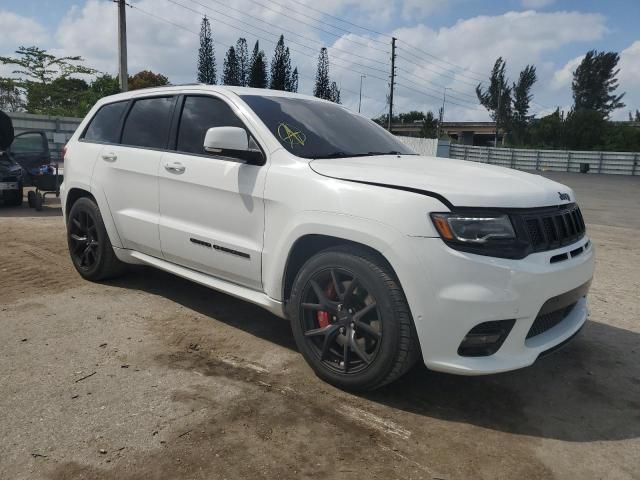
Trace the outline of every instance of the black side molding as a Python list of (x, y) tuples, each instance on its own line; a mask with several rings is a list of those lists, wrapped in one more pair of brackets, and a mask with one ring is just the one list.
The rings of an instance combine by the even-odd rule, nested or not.
[(249, 259), (250, 255), (246, 253), (235, 250), (217, 245), (213, 245), (213, 247), (216, 251), (220, 251), (226, 253), (227, 253)]
[(195, 244), (203, 246), (208, 248), (212, 248), (212, 244), (208, 242), (204, 241), (194, 238), (190, 238), (190, 241)]
[(203, 246), (207, 248), (213, 248), (214, 250), (238, 256), (243, 258), (250, 259), (250, 255), (246, 253), (225, 247), (213, 244), (209, 242), (201, 240), (194, 238), (190, 238), (191, 242), (197, 245)]

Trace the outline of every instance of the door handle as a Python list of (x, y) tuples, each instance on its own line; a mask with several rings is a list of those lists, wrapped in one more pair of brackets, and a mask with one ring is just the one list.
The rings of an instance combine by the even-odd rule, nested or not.
[(117, 160), (117, 156), (115, 153), (111, 152), (107, 153), (101, 155), (102, 159), (109, 162), (113, 162)]
[(165, 163), (164, 167), (168, 172), (176, 174), (180, 174), (184, 173), (185, 169), (186, 169), (185, 166), (178, 162), (167, 162), (169, 163)]

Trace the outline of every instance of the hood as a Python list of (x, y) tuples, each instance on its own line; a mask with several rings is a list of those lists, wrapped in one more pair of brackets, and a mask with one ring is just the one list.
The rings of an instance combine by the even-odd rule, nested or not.
[(378, 156), (336, 159), (318, 159), (310, 162), (311, 169), (321, 175), (338, 179), (389, 186), (412, 191), (419, 190), (438, 198), (443, 197), (451, 206), (466, 207), (526, 208), (553, 206), (575, 202), (573, 190), (561, 184), (537, 175), (502, 167), (454, 159), (408, 155), (386, 155)]
[(21, 173), (21, 167), (16, 163), (10, 160), (8, 156), (0, 154), (0, 172), (4, 175), (15, 175)]

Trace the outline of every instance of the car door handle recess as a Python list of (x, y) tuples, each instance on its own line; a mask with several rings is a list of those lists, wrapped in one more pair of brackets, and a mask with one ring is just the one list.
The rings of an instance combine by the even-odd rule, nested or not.
[(111, 152), (107, 153), (101, 155), (102, 159), (109, 162), (113, 162), (117, 160), (117, 155), (114, 153)]
[(171, 173), (180, 174), (184, 172), (185, 170), (185, 166), (178, 162), (173, 162), (169, 163), (166, 163), (164, 166), (167, 171)]

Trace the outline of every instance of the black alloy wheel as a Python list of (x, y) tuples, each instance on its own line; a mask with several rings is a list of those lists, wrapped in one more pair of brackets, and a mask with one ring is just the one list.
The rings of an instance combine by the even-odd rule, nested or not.
[(75, 212), (70, 218), (70, 228), (69, 232), (70, 246), (70, 253), (75, 263), (80, 269), (89, 270), (94, 268), (99, 259), (99, 248), (100, 244), (98, 239), (96, 222), (89, 212), (84, 210), (80, 210)]
[(413, 320), (403, 291), (392, 268), (382, 256), (363, 247), (347, 245), (339, 245), (317, 253), (305, 262), (296, 275), (286, 307), (298, 349), (317, 375), (324, 380), (340, 388), (355, 391), (373, 390), (393, 381), (405, 373), (420, 356)]
[(93, 199), (86, 197), (82, 197), (75, 201), (70, 210), (67, 219), (67, 240), (70, 256), (75, 268), (82, 277), (88, 280), (97, 281), (118, 276), (125, 271), (125, 265), (116, 256), (103, 222), (99, 208)]
[(304, 326), (304, 337), (321, 362), (329, 368), (344, 373), (356, 374), (367, 368), (375, 359), (379, 351), (383, 332), (381, 318), (375, 298), (360, 279), (353, 272), (340, 268), (333, 268), (315, 273), (310, 279), (303, 294), (302, 310), (301, 314)]

